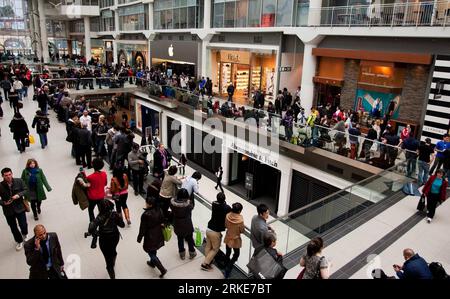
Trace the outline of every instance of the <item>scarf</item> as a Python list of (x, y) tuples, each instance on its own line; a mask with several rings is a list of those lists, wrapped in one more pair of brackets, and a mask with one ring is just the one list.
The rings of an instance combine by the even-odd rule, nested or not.
[(30, 175), (29, 184), (32, 185), (36, 185), (37, 183), (37, 176), (38, 168), (30, 168), (28, 169), (30, 173)]
[(165, 151), (166, 150), (160, 150), (160, 152), (162, 159), (162, 165), (164, 169), (167, 168), (167, 157)]

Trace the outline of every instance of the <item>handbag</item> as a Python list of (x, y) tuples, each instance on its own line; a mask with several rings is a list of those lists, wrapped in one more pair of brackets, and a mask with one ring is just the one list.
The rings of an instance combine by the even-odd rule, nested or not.
[(195, 246), (197, 247), (201, 247), (203, 243), (202, 233), (201, 232), (199, 228), (195, 228), (194, 235), (195, 233)]
[(172, 226), (169, 225), (162, 228), (163, 238), (164, 236), (164, 241), (167, 242), (171, 239), (172, 233)]
[(27, 201), (29, 200), (23, 199), (23, 204), (26, 212), (30, 212), (31, 211), (29, 202)]
[(281, 263), (277, 262), (273, 256), (265, 249), (262, 249), (260, 252), (252, 257), (247, 265), (249, 272), (253, 274), (256, 279), (270, 279), (281, 278), (285, 274), (287, 270)]
[(425, 206), (425, 196), (423, 193), (420, 197), (417, 207), (417, 210), (422, 211), (424, 210)]

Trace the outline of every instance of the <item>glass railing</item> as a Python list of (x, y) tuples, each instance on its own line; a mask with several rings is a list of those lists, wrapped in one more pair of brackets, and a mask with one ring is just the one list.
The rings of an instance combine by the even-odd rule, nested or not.
[(277, 234), (277, 250), (284, 254), (289, 253), (305, 244), (312, 238), (320, 236), (358, 217), (369, 208), (381, 203), (399, 192), (406, 183), (411, 181), (412, 179), (398, 173), (393, 169), (389, 169), (332, 194), (310, 203), (281, 217), (268, 222), (268, 225), (272, 227)]

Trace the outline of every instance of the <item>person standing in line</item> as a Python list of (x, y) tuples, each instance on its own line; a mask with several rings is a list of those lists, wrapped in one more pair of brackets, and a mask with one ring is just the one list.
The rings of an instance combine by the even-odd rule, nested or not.
[(189, 194), (187, 190), (182, 188), (178, 192), (176, 198), (172, 198), (170, 204), (171, 209), (173, 213), (173, 221), (174, 231), (177, 237), (178, 241), (178, 249), (180, 258), (184, 261), (186, 253), (184, 243), (185, 240), (188, 244), (189, 254), (189, 258), (192, 259), (197, 255), (194, 245), (193, 235), (194, 229), (192, 221), (192, 216), (193, 204), (189, 198)]
[(231, 210), (230, 206), (225, 202), (226, 198), (224, 192), (217, 193), (216, 200), (212, 204), (212, 213), (206, 232), (205, 259), (201, 265), (201, 269), (207, 271), (212, 269), (211, 264), (214, 258), (219, 251), (222, 238), (222, 232), (225, 231), (225, 218), (230, 211)]
[(36, 127), (36, 131), (40, 138), (41, 148), (43, 149), (48, 145), (48, 141), (47, 134), (49, 130), (50, 126), (50, 121), (48, 117), (40, 110), (37, 110), (34, 118), (32, 124), (32, 128)]
[(49, 89), (47, 85), (44, 85), (44, 86), (39, 92), (37, 99), (39, 109), (46, 115), (48, 115), (48, 106), (49, 100), (48, 93)]
[[(227, 229), (224, 241), (226, 245), (226, 256), (229, 261), (226, 267), (225, 272), (225, 278), (228, 278), (230, 276), (234, 263), (238, 260), (240, 253), (240, 249), (242, 246), (242, 242), (241, 235), (245, 229), (243, 217), (241, 214), (243, 208), (242, 204), (237, 202), (232, 205), (231, 210), (226, 216), (225, 221), (225, 225)], [(233, 248), (233, 256), (230, 261), (231, 252)]]
[(194, 197), (194, 193), (199, 193), (199, 181), (202, 177), (202, 176), (201, 172), (195, 171), (190, 177), (186, 178), (181, 187), (187, 190), (188, 193), (192, 203), (194, 207), (195, 204)]
[(92, 132), (92, 121), (91, 117), (86, 109), (85, 111), (84, 109), (83, 114), (79, 119), (82, 126), (87, 126), (85, 127), (89, 130), (88, 131)]
[(304, 272), (302, 279), (328, 279), (330, 274), (329, 273), (329, 267), (327, 259), (322, 255), (323, 246), (323, 242), (322, 238), (318, 237), (311, 240), (307, 246), (306, 254), (300, 260), (300, 266), (305, 267)]
[(450, 148), (450, 136), (449, 134), (445, 134), (444, 133), (443, 140), (438, 142), (435, 147), (434, 149), (436, 154), (435, 155), (434, 163), (433, 164), (430, 170), (429, 175), (431, 176), (435, 171), (435, 169), (440, 169), (443, 163), (444, 157), (444, 151), (449, 148)]
[[(28, 232), (27, 220), (25, 215), (26, 209), (23, 201), (27, 190), (25, 183), (20, 178), (13, 178), (13, 174), (11, 169), (6, 167), (1, 170), (3, 180), (0, 184), (0, 205), (2, 206), (4, 215), (13, 235), (14, 238), (17, 244), (15, 249), (18, 251), (22, 249), (24, 240), (26, 240)], [(17, 226), (17, 221), (20, 228), (20, 232)]]
[(409, 131), (409, 136), (404, 139), (402, 139), (401, 144), (402, 149), (405, 149), (406, 151), (405, 155), (407, 163), (407, 177), (411, 177), (415, 176), (417, 160), (417, 152), (419, 148), (419, 144), (418, 140), (415, 139), (412, 131)]
[(65, 277), (64, 268), (64, 261), (62, 254), (61, 246), (57, 234), (54, 232), (47, 233), (46, 228), (40, 224), (35, 226), (34, 231), (34, 237), (27, 241), (24, 246), (26, 261), (30, 268), (30, 272), (29, 279), (60, 279)]
[(268, 231), (273, 231), (273, 229), (267, 225), (267, 220), (270, 214), (269, 208), (264, 204), (259, 204), (257, 207), (257, 215), (253, 216), (251, 223), (251, 234), (250, 238), (252, 243), (252, 245), (255, 249), (259, 247), (263, 246), (263, 242), (264, 234)]
[(28, 188), (24, 198), (31, 203), (31, 207), (34, 216), (34, 220), (39, 221), (38, 214), (41, 214), (41, 206), (42, 200), (45, 200), (46, 198), (44, 187), (44, 185), (49, 193), (52, 189), (48, 183), (45, 174), (41, 168), (39, 168), (38, 162), (34, 159), (28, 159), (26, 166), (22, 173), (21, 178)]
[(98, 201), (99, 212), (98, 216), (89, 224), (89, 234), (96, 234), (98, 228), (98, 239), (100, 247), (105, 259), (107, 271), (111, 279), (115, 279), (115, 272), (114, 270), (117, 253), (116, 249), (120, 238), (120, 234), (118, 227), (124, 228), (125, 224), (122, 218), (114, 209), (114, 204), (110, 201), (106, 199), (103, 199)]
[(171, 199), (176, 197), (177, 195), (178, 188), (181, 187), (182, 183), (181, 179), (176, 176), (177, 171), (177, 167), (173, 165), (174, 166), (170, 166), (168, 170), (165, 170), (166, 173), (162, 182), (157, 203), (159, 207), (160, 207), (162, 211), (166, 221), (170, 221), (169, 213), (168, 211)]
[(105, 192), (104, 188), (107, 184), (107, 175), (105, 171), (101, 171), (104, 166), (103, 159), (95, 158), (93, 161), (93, 165), (94, 171), (91, 175), (87, 176), (87, 180), (90, 185), (87, 190), (88, 199), (89, 201), (89, 205), (88, 210), (90, 223), (95, 220), (94, 212), (95, 207), (105, 198)]
[(223, 175), (223, 169), (221, 165), (216, 173), (216, 176), (217, 180), (215, 188), (217, 190), (218, 186), (223, 194), (224, 192), (224, 191), (221, 183)]
[(164, 174), (163, 170), (168, 168), (170, 164), (171, 158), (172, 158), (169, 152), (165, 149), (164, 144), (160, 143), (159, 142), (158, 148), (153, 155), (154, 161), (154, 166), (153, 168), (154, 176), (158, 178), (163, 179)]
[(150, 197), (147, 197), (146, 202), (146, 207), (141, 217), (141, 222), (137, 239), (137, 243), (141, 243), (142, 239), (144, 239), (143, 248), (145, 252), (149, 255), (150, 259), (146, 264), (153, 268), (157, 267), (161, 274), (159, 276), (161, 279), (167, 273), (167, 269), (163, 266), (160, 260), (157, 256), (157, 250), (164, 246), (164, 239), (163, 235), (162, 230), (164, 226), (164, 218), (163, 214), (161, 210), (156, 204), (154, 198)]
[(81, 128), (76, 130), (77, 136), (78, 148), (78, 152), (81, 162), (84, 168), (85, 167), (92, 168), (92, 136), (91, 131), (88, 130), (86, 124), (81, 124)]
[(144, 176), (145, 158), (143, 154), (139, 150), (139, 144), (134, 144), (131, 151), (128, 154), (128, 162), (131, 169), (133, 183), (134, 193), (136, 196), (140, 194), (145, 194), (144, 187), (143, 189)]
[(446, 192), (448, 184), (448, 180), (444, 178), (444, 172), (442, 169), (438, 169), (435, 175), (430, 176), (428, 180), (422, 190), (423, 195), (425, 195), (427, 199), (427, 209), (428, 211), (426, 221), (430, 224), (434, 216), (438, 201), (439, 202), (443, 203), (446, 199)]
[(29, 131), (28, 126), (22, 115), (19, 113), (15, 113), (12, 121), (11, 121), (9, 125), (10, 129), (13, 134), (13, 138), (15, 141), (18, 149), (20, 153), (21, 153), (25, 152), (26, 146), (26, 139), (27, 139), (29, 135)]
[(110, 186), (110, 190), (116, 205), (116, 210), (118, 214), (122, 217), (122, 209), (125, 216), (128, 226), (131, 225), (130, 215), (129, 210), (127, 206), (128, 190), (128, 175), (124, 172), (122, 168), (115, 168), (113, 171), (113, 176), (111, 180)]

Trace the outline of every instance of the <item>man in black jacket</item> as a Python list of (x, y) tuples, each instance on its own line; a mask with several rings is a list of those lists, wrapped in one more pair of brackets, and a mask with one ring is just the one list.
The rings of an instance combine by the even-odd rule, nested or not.
[(201, 269), (207, 271), (213, 268), (211, 266), (212, 261), (218, 252), (220, 248), (222, 238), (222, 234), (221, 232), (225, 231), (225, 218), (227, 214), (231, 211), (231, 207), (227, 204), (225, 200), (226, 198), (224, 192), (217, 193), (216, 201), (212, 203), (212, 215), (210, 220), (208, 223), (208, 227), (206, 231), (206, 240), (207, 240), (205, 248), (205, 260), (201, 265)]
[(80, 155), (81, 160), (84, 168), (85, 167), (92, 168), (92, 136), (91, 132), (87, 129), (87, 124), (83, 125), (82, 124), (82, 128), (77, 130), (78, 143), (78, 147)]
[(60, 279), (65, 277), (64, 271), (64, 261), (62, 255), (61, 247), (56, 233), (47, 233), (45, 227), (42, 225), (37, 225), (34, 229), (34, 237), (27, 241), (24, 246), (26, 259), (27, 264), (30, 266), (30, 272), (29, 279)]
[[(22, 180), (18, 178), (13, 178), (12, 170), (9, 168), (3, 168), (1, 172), (3, 180), (0, 184), (0, 205), (2, 206), (5, 217), (17, 244), (16, 249), (18, 251), (22, 249), (24, 240), (25, 240), (28, 233), (27, 221), (25, 214), (26, 210), (23, 197), (27, 190), (26, 186)], [(19, 223), (20, 231), (17, 226), (17, 222)]]

